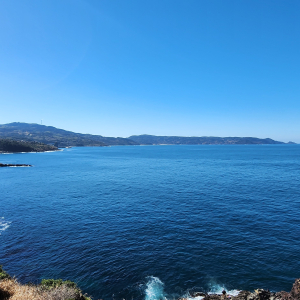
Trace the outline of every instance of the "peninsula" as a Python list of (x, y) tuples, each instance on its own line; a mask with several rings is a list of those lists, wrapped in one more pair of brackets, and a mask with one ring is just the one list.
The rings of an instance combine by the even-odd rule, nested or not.
[[(52, 145), (48, 145), (36, 142), (14, 141), (16, 140), (6, 139), (0, 139), (0, 154), (3, 153), (13, 153), (34, 152), (41, 152), (52, 151), (56, 151), (59, 149), (58, 148)], [(0, 163), (0, 167), (31, 167), (31, 165), (27, 164), (6, 164)]]
[(8, 153), (29, 152), (39, 152), (52, 151), (56, 151), (59, 149), (53, 145), (49, 145), (33, 141), (29, 142), (30, 141), (19, 141), (8, 139), (1, 139), (0, 137), (0, 153)]

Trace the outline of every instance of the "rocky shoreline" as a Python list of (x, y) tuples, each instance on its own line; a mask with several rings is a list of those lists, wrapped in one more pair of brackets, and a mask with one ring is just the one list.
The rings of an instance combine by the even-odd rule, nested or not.
[[(238, 295), (234, 296), (229, 294), (227, 294), (225, 290), (221, 295), (215, 294), (209, 294), (198, 292), (194, 292), (191, 296), (191, 298), (194, 298), (206, 300), (228, 300), (226, 299), (235, 300), (300, 300), (300, 278), (295, 280), (295, 281), (290, 292), (283, 291), (277, 292), (270, 292), (269, 290), (257, 289), (253, 292), (247, 291), (240, 291)], [(185, 298), (181, 298), (178, 300), (188, 300)]]
[[(41, 285), (21, 285), (14, 279), (9, 276), (0, 266), (0, 300), (7, 300), (11, 299), (18, 300), (40, 300), (44, 299), (55, 300), (92, 300), (92, 298), (82, 294), (82, 291), (78, 288), (76, 284), (70, 281), (62, 281), (61, 279), (55, 280), (51, 279), (42, 281)], [(193, 292), (186, 298), (178, 298), (178, 300), (258, 300), (300, 300), (300, 278), (295, 280), (295, 281), (290, 292), (283, 291), (279, 292), (270, 292), (269, 290), (257, 289), (253, 292), (242, 290), (236, 295), (231, 295), (224, 290), (222, 294), (211, 294), (200, 292)]]

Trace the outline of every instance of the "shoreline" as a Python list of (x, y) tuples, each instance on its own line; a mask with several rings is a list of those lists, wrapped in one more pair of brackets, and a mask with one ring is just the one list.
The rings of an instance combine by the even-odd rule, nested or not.
[[(240, 291), (237, 295), (232, 295), (223, 291), (221, 295), (219, 294), (207, 294), (199, 292), (193, 293), (191, 299), (200, 300), (257, 300), (300, 300), (300, 278), (295, 280), (295, 281), (290, 292), (283, 291), (277, 292), (271, 292), (268, 290), (260, 289), (256, 289), (252, 292), (244, 290)], [(181, 298), (178, 300), (189, 300), (186, 298)]]
[(15, 152), (1, 151), (0, 150), (0, 154), (18, 154), (33, 153), (39, 153), (54, 152), (59, 152), (64, 150), (62, 149), (56, 149), (58, 150), (53, 150), (37, 151), (23, 151), (17, 152), (19, 151)]
[[(38, 284), (20, 284), (15, 277), (11, 277), (0, 265), (0, 299), (7, 300), (13, 299), (16, 300), (25, 300), (23, 299), (38, 300), (45, 299), (45, 297), (49, 300), (55, 300), (57, 295), (62, 296), (58, 299), (65, 300), (97, 300), (92, 297), (84, 293), (76, 283), (68, 280), (64, 281), (61, 279), (44, 279)], [(177, 298), (177, 300), (300, 300), (300, 278), (297, 278), (293, 284), (290, 292), (283, 291), (277, 292), (270, 292), (269, 290), (259, 289), (255, 289), (253, 292), (245, 290), (232, 290), (227, 292), (224, 289), (221, 293), (205, 292), (195, 292), (189, 293), (184, 296)], [(147, 300), (171, 300), (164, 295), (160, 294), (159, 296), (151, 293), (151, 295), (146, 291), (144, 298)]]

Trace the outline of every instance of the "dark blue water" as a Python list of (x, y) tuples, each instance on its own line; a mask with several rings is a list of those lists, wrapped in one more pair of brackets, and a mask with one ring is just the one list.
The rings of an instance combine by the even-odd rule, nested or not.
[[(109, 299), (145, 299), (155, 299), (163, 295), (169, 298), (184, 295), (191, 289), (208, 291), (224, 287), (228, 289), (241, 289), (268, 288), (273, 291), (290, 290), (294, 279), (300, 275), (300, 145), (237, 146), (138, 146), (66, 149), (61, 152), (0, 155), (1, 163), (32, 163), (34, 168), (0, 168), (0, 187), (0, 262), (9, 273), (16, 276), (22, 282), (37, 282), (44, 278), (60, 278), (74, 280), (83, 290), (96, 298)], [(154, 291), (154, 297), (149, 296)]]

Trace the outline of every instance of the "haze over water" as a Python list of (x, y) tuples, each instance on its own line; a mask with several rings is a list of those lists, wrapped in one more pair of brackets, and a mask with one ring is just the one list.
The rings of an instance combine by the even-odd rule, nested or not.
[(1, 155), (1, 163), (33, 163), (33, 168), (0, 168), (1, 190), (0, 213), (0, 262), (8, 272), (24, 282), (37, 282), (44, 278), (60, 278), (73, 280), (86, 292), (97, 298), (108, 299), (156, 299), (183, 296), (191, 289), (199, 291), (215, 291), (224, 287), (228, 290), (241, 289), (268, 288), (273, 291), (290, 290), (294, 279), (300, 276), (300, 222), (299, 218), (300, 198), (300, 154), (298, 145), (253, 145), (196, 146), (138, 146), (66, 149), (60, 152)]

